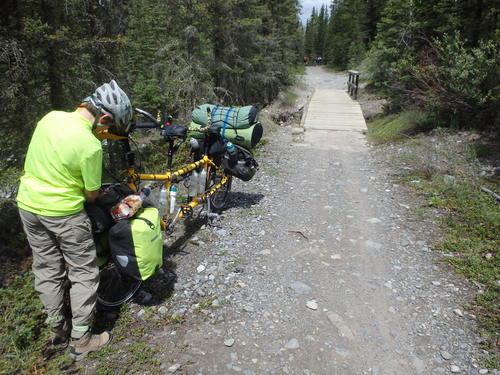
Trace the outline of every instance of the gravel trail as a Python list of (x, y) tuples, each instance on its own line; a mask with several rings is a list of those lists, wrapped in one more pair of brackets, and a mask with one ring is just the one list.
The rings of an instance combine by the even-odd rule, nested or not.
[[(241, 374), (246, 375), (275, 374), (327, 375), (342, 374), (473, 374), (486, 373), (477, 364), (480, 338), (475, 335), (474, 317), (463, 308), (477, 290), (470, 282), (454, 276), (449, 268), (439, 261), (444, 255), (431, 251), (427, 239), (436, 234), (433, 226), (410, 221), (407, 214), (413, 204), (404, 187), (394, 184), (381, 155), (370, 148), (362, 134), (354, 132), (331, 132), (325, 135), (324, 147), (294, 142), (289, 126), (266, 135), (270, 141), (257, 158), (262, 167), (252, 182), (234, 182), (229, 207), (211, 227), (203, 227), (173, 258), (177, 264), (177, 280), (173, 297), (166, 305), (156, 306), (160, 313), (167, 310), (185, 321), (151, 333), (151, 342), (160, 347), (163, 373), (203, 375)], [(311, 88), (344, 88), (345, 76), (309, 67), (306, 79)]]

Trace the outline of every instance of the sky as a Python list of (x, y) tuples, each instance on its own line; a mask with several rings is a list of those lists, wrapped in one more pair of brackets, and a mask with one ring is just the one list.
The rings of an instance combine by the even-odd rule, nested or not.
[(327, 0), (301, 0), (300, 2), (302, 6), (302, 9), (300, 17), (302, 21), (302, 23), (305, 27), (307, 19), (310, 17), (313, 7), (315, 7), (318, 11), (324, 3), (328, 7), (331, 1)]

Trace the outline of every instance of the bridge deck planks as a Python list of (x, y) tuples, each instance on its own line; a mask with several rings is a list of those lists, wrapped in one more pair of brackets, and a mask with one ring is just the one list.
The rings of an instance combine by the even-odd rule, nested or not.
[(342, 90), (324, 90), (316, 90), (313, 95), (309, 104), (306, 118), (304, 124), (306, 132), (316, 130), (329, 131), (362, 131), (366, 130), (366, 124), (359, 103), (351, 99), (347, 93)]

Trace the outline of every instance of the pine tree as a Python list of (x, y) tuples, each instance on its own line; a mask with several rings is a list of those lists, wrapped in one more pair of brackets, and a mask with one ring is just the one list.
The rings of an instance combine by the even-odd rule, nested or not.
[(314, 55), (319, 56), (324, 56), (324, 52), (328, 22), (328, 15), (326, 7), (323, 4), (318, 15), (316, 23), (317, 24), (314, 37)]

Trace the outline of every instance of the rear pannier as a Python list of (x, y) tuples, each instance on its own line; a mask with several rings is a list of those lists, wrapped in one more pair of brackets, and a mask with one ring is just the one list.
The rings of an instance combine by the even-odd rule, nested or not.
[(225, 153), (223, 161), (223, 167), (226, 173), (244, 181), (250, 181), (253, 177), (258, 169), (258, 163), (254, 158), (251, 152), (240, 146), (234, 145), (235, 149), (237, 150), (236, 157), (231, 157), (229, 153)]
[(152, 276), (163, 263), (163, 243), (158, 209), (151, 207), (143, 209), (132, 218), (121, 220), (109, 229), (109, 245), (112, 257), (116, 265), (126, 274), (139, 280), (145, 280)]

